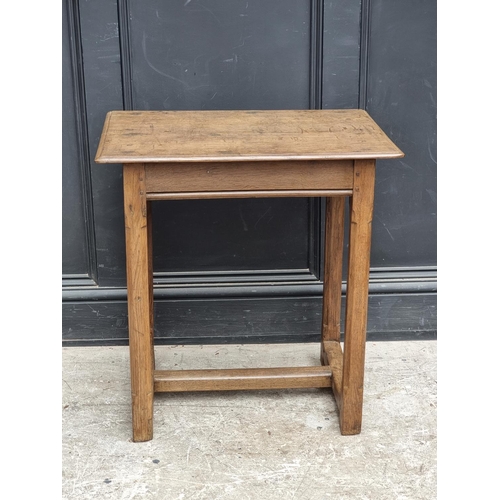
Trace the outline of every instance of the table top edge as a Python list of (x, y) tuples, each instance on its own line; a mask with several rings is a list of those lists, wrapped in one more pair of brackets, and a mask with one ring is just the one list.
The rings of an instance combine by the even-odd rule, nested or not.
[[(158, 163), (229, 162), (262, 161), (326, 161), (372, 159), (376, 160), (401, 158), (405, 156), (367, 112), (361, 109), (342, 109), (308, 110), (178, 110), (112, 110), (107, 112), (99, 143), (94, 160), (96, 164)], [(297, 152), (273, 154), (267, 152), (242, 154), (231, 152), (215, 152), (203, 155), (163, 154), (159, 153), (155, 155), (128, 153), (110, 154), (112, 151), (106, 151), (106, 142), (112, 118), (117, 115), (144, 116), (181, 114), (186, 115), (201, 114), (226, 115), (245, 115), (272, 114), (275, 113), (285, 115), (298, 113), (332, 115), (345, 115), (362, 116), (378, 128), (386, 140), (380, 149), (375, 148), (370, 151), (338, 151), (314, 153), (310, 151), (302, 153)]]

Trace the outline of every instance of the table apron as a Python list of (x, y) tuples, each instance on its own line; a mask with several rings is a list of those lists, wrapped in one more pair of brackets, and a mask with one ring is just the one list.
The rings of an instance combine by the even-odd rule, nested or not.
[[(342, 191), (341, 195), (349, 194), (353, 189), (354, 162), (350, 160), (324, 161), (311, 161), (256, 161), (195, 163), (145, 163), (145, 185), (148, 198), (152, 199), (159, 198), (151, 195), (162, 194), (162, 198), (177, 198), (182, 194), (182, 198), (282, 196), (327, 196), (334, 195), (333, 191)], [(223, 192), (233, 193), (229, 196), (223, 196)], [(205, 196), (201, 193), (211, 193)]]

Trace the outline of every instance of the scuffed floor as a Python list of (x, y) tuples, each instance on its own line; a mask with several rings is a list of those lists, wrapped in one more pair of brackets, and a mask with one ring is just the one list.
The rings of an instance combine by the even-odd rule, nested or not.
[[(139, 499), (182, 500), (195, 499), (322, 500), (326, 499), (429, 500), (436, 498), (436, 341), (410, 342), (371, 342), (367, 344), (363, 428), (359, 436), (340, 436), (336, 407), (330, 390), (320, 389), (203, 393), (159, 394), (155, 396), (154, 440), (144, 443), (131, 443), (128, 347), (63, 348), (63, 499)], [(316, 365), (319, 358), (319, 344), (284, 344), (278, 345), (248, 345), (156, 347), (156, 364), (159, 369), (180, 368), (213, 368)]]

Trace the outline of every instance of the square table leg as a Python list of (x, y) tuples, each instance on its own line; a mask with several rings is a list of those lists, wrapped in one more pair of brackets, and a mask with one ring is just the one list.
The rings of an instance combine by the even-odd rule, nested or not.
[(123, 170), (127, 273), (129, 342), (131, 379), (133, 436), (133, 441), (146, 441), (153, 438), (154, 359), (153, 336), (152, 256), (151, 235), (151, 218), (148, 213), (150, 207), (146, 199), (145, 178), (145, 164), (125, 164)]
[(324, 260), (324, 278), (320, 360), (323, 365), (330, 365), (333, 374), (332, 387), (338, 405), (340, 408), (340, 390), (342, 374), (341, 368), (342, 360), (342, 354), (340, 346), (341, 320), (342, 259), (343, 257), (345, 197), (326, 197)]
[(320, 360), (323, 365), (329, 365), (332, 375), (332, 388), (338, 408), (341, 408), (342, 361), (343, 356), (340, 344), (341, 332), (341, 302), (342, 280), (342, 268), (344, 233), (345, 196), (326, 197), (324, 276), (323, 301)]
[(333, 341), (340, 342), (341, 313), (342, 260), (343, 254), (345, 197), (326, 197), (325, 235), (324, 279), (323, 298), (322, 326), (321, 345), (321, 359), (323, 364), (328, 364), (324, 356), (325, 350), (325, 342)]
[(371, 228), (373, 208), (375, 170), (375, 160), (356, 160), (354, 164), (354, 179), (353, 192), (350, 202), (350, 219), (346, 305), (344, 350), (342, 376), (340, 419), (341, 434), (346, 435), (359, 434), (361, 430), (363, 395), (365, 352), (368, 300), (368, 291), (370, 260)]

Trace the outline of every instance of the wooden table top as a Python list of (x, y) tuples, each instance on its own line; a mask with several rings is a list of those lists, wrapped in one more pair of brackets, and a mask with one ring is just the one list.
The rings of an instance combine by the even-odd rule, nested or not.
[(301, 160), (379, 159), (396, 158), (405, 156), (364, 110), (344, 110), (200, 111), (112, 111), (107, 114), (95, 161), (99, 163), (186, 162)]

